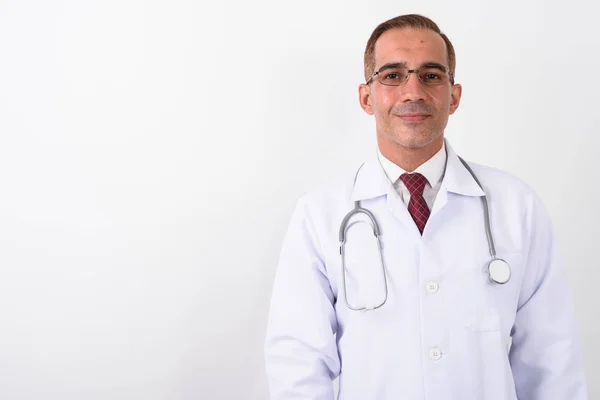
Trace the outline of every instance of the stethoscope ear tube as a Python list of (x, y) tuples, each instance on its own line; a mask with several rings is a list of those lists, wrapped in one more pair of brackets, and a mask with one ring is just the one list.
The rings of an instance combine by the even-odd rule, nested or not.
[(344, 243), (345, 241), (346, 227), (350, 218), (356, 214), (362, 213), (367, 215), (372, 222), (373, 234), (378, 237), (380, 236), (380, 229), (378, 224), (373, 214), (368, 210), (360, 207), (360, 201), (355, 201), (355, 208), (348, 213), (344, 218), (340, 226), (339, 235), (339, 239), (340, 243)]
[[(380, 228), (374, 216), (369, 210), (365, 209), (360, 206), (360, 201), (355, 201), (355, 208), (349, 212), (343, 220), (340, 231), (340, 248), (341, 262), (342, 288), (345, 304), (350, 310), (357, 311), (366, 311), (378, 309), (386, 303), (388, 295), (387, 280), (387, 276), (384, 263), (380, 238)], [(345, 246), (346, 232), (353, 224), (358, 223), (358, 221), (348, 224), (349, 219), (353, 216), (360, 213), (364, 214), (369, 217), (377, 245), (377, 248), (379, 255), (381, 270), (383, 280), (384, 294), (383, 300), (379, 304), (373, 305), (367, 305), (360, 307), (352, 306), (348, 299), (346, 285), (345, 251), (344, 253)]]

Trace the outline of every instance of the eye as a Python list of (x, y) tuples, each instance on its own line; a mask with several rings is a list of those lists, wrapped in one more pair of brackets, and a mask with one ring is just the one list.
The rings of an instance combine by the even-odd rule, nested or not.
[(436, 68), (431, 68), (420, 71), (420, 75), (421, 80), (424, 84), (431, 85), (440, 85), (445, 84), (448, 80), (448, 74), (444, 71), (440, 70)]
[(424, 75), (424, 79), (430, 81), (440, 80), (441, 78), (439, 74), (433, 73), (428, 73)]
[(406, 71), (401, 68), (393, 68), (382, 72), (381, 79), (380, 77), (380, 82), (385, 85), (399, 85), (405, 80), (406, 76)]

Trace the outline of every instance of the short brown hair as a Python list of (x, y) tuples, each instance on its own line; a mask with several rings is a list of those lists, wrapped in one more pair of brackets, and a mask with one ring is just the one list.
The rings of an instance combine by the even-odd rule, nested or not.
[[(367, 43), (364, 55), (364, 66), (365, 82), (373, 74), (375, 67), (375, 45), (380, 36), (385, 32), (391, 29), (398, 28), (407, 28), (426, 29), (431, 30), (439, 34), (445, 42), (448, 56), (448, 65), (452, 78), (455, 74), (456, 60), (454, 49), (452, 44), (448, 38), (439, 28), (435, 22), (428, 18), (417, 14), (408, 14), (399, 16), (386, 21), (380, 24), (372, 33)], [(450, 80), (453, 84), (453, 79)]]

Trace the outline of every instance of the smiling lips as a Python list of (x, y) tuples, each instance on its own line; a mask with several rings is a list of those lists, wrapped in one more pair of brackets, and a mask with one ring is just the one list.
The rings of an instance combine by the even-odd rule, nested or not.
[(428, 115), (430, 114), (420, 113), (405, 113), (397, 115), (397, 116), (404, 121), (409, 122), (419, 122), (423, 121), (430, 116)]

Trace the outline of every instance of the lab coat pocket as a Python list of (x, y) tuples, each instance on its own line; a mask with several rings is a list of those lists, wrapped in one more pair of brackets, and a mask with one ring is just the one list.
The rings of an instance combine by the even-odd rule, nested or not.
[(507, 349), (508, 339), (503, 333), (500, 315), (491, 311), (477, 317), (474, 322), (465, 326), (464, 341), (461, 348), (465, 368), (474, 376), (478, 376), (477, 385), (470, 389), (474, 394), (473, 398), (479, 398), (488, 400), (511, 400), (516, 399), (512, 374), (509, 362)]

